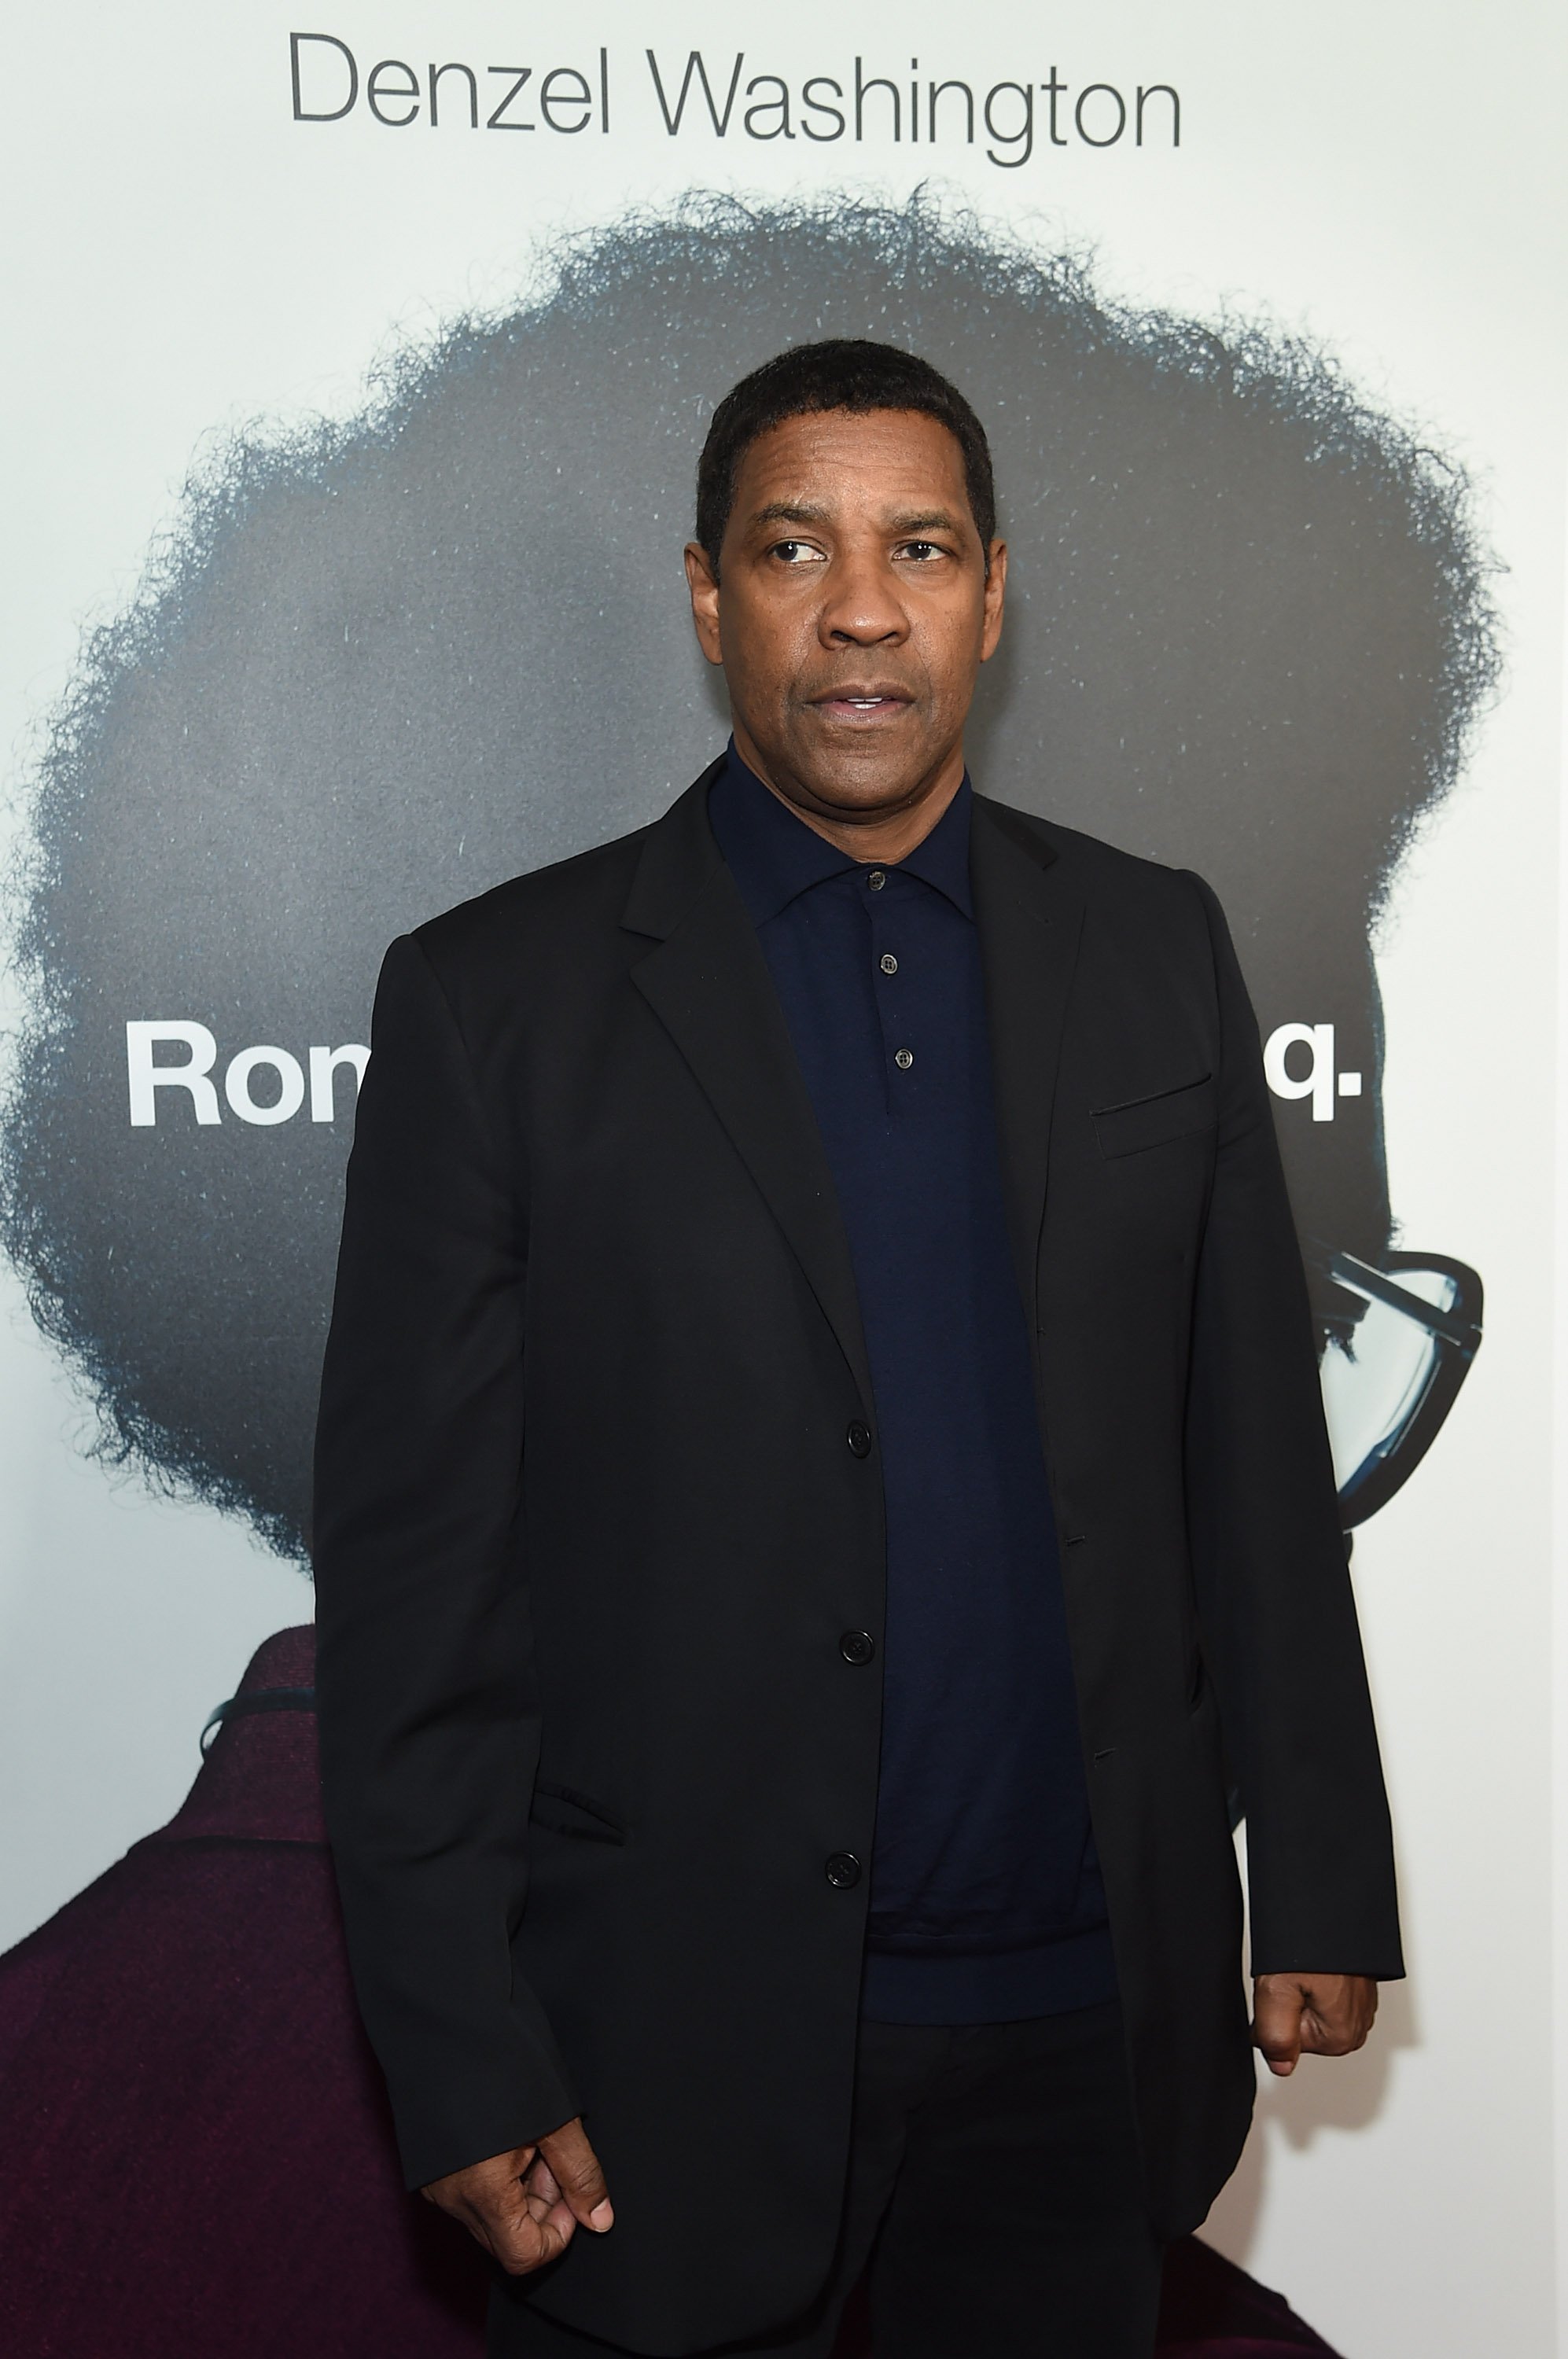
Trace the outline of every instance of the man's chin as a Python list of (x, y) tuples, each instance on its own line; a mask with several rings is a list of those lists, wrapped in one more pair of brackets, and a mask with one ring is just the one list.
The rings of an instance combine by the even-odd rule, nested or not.
[(778, 762), (770, 762), (764, 774), (786, 798), (827, 818), (846, 822), (887, 818), (915, 806), (931, 788), (945, 764), (942, 749), (871, 741), (864, 736), (844, 745), (793, 746)]

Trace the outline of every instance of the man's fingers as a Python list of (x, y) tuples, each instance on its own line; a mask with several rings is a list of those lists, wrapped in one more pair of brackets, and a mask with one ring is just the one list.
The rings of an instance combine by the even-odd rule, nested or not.
[(1302, 2052), (1328, 2056), (1337, 2056), (1348, 2053), (1362, 2044), (1366, 2034), (1355, 2036), (1344, 2027), (1322, 2017), (1315, 2009), (1309, 2007), (1302, 2016), (1301, 2046)]
[(458, 2218), (509, 2275), (526, 2275), (547, 2266), (562, 2253), (581, 2223), (602, 2234), (613, 2224), (614, 2215), (602, 2171), (580, 2120), (574, 2120), (537, 2142), (487, 2158), (430, 2184), (422, 2190), (426, 2197)]
[(1377, 2000), (1377, 1984), (1359, 1976), (1325, 1977), (1309, 1984), (1302, 2028), (1302, 2049), (1320, 2054), (1334, 2056), (1353, 2053), (1365, 2044), (1376, 2016)]
[(1377, 1986), (1372, 1979), (1356, 1974), (1276, 1973), (1259, 1976), (1255, 1984), (1254, 2040), (1275, 2072), (1282, 2077), (1292, 2071), (1301, 2053), (1343, 2057), (1365, 2044), (1377, 2012)]
[(548, 2265), (563, 2252), (577, 2226), (570, 2212), (559, 2207), (542, 2220), (525, 2214), (516, 2222), (493, 2224), (488, 2234), (481, 2237), (507, 2275), (527, 2275)]
[(563, 2252), (578, 2224), (550, 2169), (541, 2161), (539, 2147), (528, 2145), (491, 2158), (431, 2183), (422, 2190), (428, 2200), (452, 2213), (510, 2275), (526, 2275), (546, 2266)]
[(466, 2225), (508, 2275), (525, 2275), (542, 2267), (560, 2256), (574, 2234), (577, 2223), (569, 2209), (557, 2199), (547, 2200), (533, 2190), (531, 2171), (518, 2189), (516, 2204), (490, 2206), (463, 2214)]
[(613, 2226), (614, 2213), (603, 2172), (579, 2117), (539, 2140), (540, 2157), (573, 2218), (599, 2234)]
[(1253, 2039), (1273, 2073), (1283, 2078), (1294, 2071), (1301, 2051), (1304, 2003), (1300, 1988), (1282, 1984), (1282, 1978), (1264, 1977), (1255, 1986)]

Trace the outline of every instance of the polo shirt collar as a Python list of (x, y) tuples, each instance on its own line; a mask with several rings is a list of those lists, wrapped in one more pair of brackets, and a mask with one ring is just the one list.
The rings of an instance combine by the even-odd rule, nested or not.
[(833, 877), (880, 864), (896, 874), (908, 873), (937, 889), (968, 919), (975, 917), (969, 871), (970, 821), (974, 794), (967, 776), (935, 829), (898, 864), (855, 862), (810, 828), (755, 776), (730, 741), (726, 766), (710, 790), (709, 813), (719, 845), (755, 926), (762, 926), (802, 894)]

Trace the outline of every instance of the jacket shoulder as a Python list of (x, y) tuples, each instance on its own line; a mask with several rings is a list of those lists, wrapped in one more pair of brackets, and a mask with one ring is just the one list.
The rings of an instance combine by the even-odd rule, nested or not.
[(1213, 901), (1212, 888), (1192, 871), (1171, 866), (1129, 852), (1086, 832), (985, 797), (982, 803), (1004, 833), (1020, 849), (1044, 863), (1059, 864), (1075, 885), (1111, 904), (1120, 902), (1130, 910), (1160, 908), (1194, 916), (1205, 900)]
[(529, 949), (548, 958), (564, 940), (572, 942), (579, 960), (596, 926), (616, 927), (649, 829), (646, 827), (504, 882), (416, 927), (412, 934), (437, 974), (452, 983), (476, 981), (501, 966), (515, 973), (519, 955)]

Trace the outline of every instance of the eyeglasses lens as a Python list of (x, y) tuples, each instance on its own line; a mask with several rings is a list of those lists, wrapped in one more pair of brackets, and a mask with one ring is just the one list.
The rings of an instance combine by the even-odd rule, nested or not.
[[(1320, 1372), (1337, 1489), (1346, 1500), (1378, 1465), (1395, 1452), (1418, 1414), (1439, 1365), (1440, 1342), (1415, 1316), (1367, 1295), (1340, 1276), (1335, 1281), (1362, 1303), (1361, 1314), (1347, 1338), (1332, 1340), (1323, 1353)], [(1443, 1312), (1453, 1309), (1459, 1288), (1451, 1275), (1434, 1270), (1400, 1268), (1399, 1287)]]

